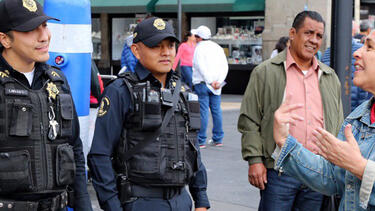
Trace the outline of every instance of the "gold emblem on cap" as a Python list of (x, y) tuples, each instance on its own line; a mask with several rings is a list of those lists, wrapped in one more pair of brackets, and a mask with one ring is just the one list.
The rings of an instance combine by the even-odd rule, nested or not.
[(158, 18), (159, 19), (155, 19), (153, 24), (155, 28), (157, 28), (159, 30), (164, 30), (166, 25), (164, 21), (162, 19)]
[(31, 12), (36, 12), (37, 10), (37, 5), (35, 1), (33, 0), (22, 0), (23, 4), (23, 8), (24, 7), (27, 9)]
[(57, 72), (53, 71), (51, 72), (52, 76), (56, 77), (60, 77), (60, 76)]
[(137, 32), (136, 31), (133, 35), (133, 39), (137, 36)]
[(47, 85), (46, 91), (47, 89), (48, 93), (48, 97), (50, 97), (55, 100), (57, 95), (59, 94), (59, 91), (57, 87), (53, 82), (49, 82)]

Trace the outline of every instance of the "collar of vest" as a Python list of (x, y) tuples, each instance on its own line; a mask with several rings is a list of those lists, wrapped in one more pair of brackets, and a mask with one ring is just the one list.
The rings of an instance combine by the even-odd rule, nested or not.
[[(55, 82), (59, 82), (64, 83), (64, 80), (61, 75), (61, 71), (55, 67), (52, 67), (45, 70), (45, 73), (51, 81)], [(10, 75), (9, 70), (8, 70), (4, 68), (0, 68), (0, 83), (3, 84), (11, 82), (14, 82), (14, 80)]]

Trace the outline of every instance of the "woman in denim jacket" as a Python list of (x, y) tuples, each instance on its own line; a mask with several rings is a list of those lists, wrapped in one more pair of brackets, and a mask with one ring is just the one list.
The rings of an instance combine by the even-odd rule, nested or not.
[[(289, 96), (287, 96), (285, 101), (275, 113), (274, 126), (274, 138), (276, 143), (280, 148), (276, 149), (273, 155), (275, 159), (275, 169), (281, 173), (284, 172), (300, 180), (308, 186), (313, 189), (327, 195), (332, 195), (336, 194), (342, 197), (339, 208), (340, 211), (354, 211), (368, 210), (375, 211), (375, 189), (373, 189), (375, 178), (375, 102), (374, 97), (358, 106), (345, 120), (337, 138), (321, 128), (318, 128), (314, 131), (315, 141), (320, 150), (319, 155), (316, 155), (306, 149), (293, 137), (288, 134), (288, 124), (296, 124), (303, 119), (292, 112), (304, 105), (289, 103)], [(355, 65), (357, 71), (354, 73), (353, 84), (375, 95), (375, 30), (367, 38), (364, 46), (352, 54), (356, 60)]]

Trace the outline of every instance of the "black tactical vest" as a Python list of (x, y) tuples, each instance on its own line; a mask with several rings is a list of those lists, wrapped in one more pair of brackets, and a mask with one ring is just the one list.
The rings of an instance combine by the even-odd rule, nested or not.
[[(10, 76), (8, 70), (0, 69), (0, 195), (9, 196), (26, 195), (30, 194), (56, 192), (65, 190), (67, 185), (73, 183), (75, 168), (74, 156), (72, 146), (67, 143), (71, 138), (72, 134), (73, 104), (71, 95), (60, 86), (65, 82), (60, 76), (62, 72), (51, 68), (45, 72), (48, 79), (40, 90), (32, 90)], [(56, 128), (57, 137), (52, 140), (48, 137), (51, 133), (50, 122), (53, 118), (58, 124)]]
[(177, 106), (169, 122), (158, 138), (136, 153), (129, 160), (125, 161), (122, 157), (127, 151), (145, 140), (148, 135), (160, 127), (166, 111), (172, 106), (171, 101), (173, 90), (177, 80), (180, 80), (177, 75), (173, 75), (169, 83), (172, 90), (168, 89), (162, 89), (155, 87), (151, 87), (148, 81), (139, 81), (137, 77), (134, 73), (127, 72), (123, 77), (132, 97), (133, 107), (132, 111), (127, 114), (122, 135), (122, 139), (118, 147), (117, 158), (119, 161), (115, 167), (116, 171), (127, 176), (131, 183), (153, 186), (182, 186), (187, 185), (193, 175), (198, 169), (197, 157), (198, 153), (196, 142), (197, 142), (197, 132), (200, 127), (200, 115), (198, 99), (196, 95), (182, 87)]

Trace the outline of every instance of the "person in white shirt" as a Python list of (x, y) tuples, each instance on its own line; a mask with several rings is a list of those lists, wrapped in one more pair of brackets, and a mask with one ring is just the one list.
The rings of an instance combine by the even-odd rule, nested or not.
[(211, 111), (213, 121), (212, 138), (212, 143), (216, 146), (223, 146), (223, 142), (224, 132), (222, 126), (222, 113), (220, 105), (221, 103), (221, 92), (222, 88), (225, 84), (225, 79), (228, 72), (228, 66), (227, 59), (223, 50), (218, 44), (210, 40), (211, 32), (209, 28), (202, 25), (197, 30), (196, 39), (198, 43), (194, 52), (193, 63), (193, 70), (192, 81), (194, 88), (194, 90), (198, 96), (200, 105), (201, 126), (198, 137), (200, 148), (205, 148), (207, 136), (206, 133), (209, 116), (209, 108)]

